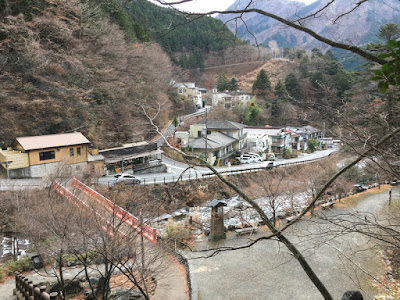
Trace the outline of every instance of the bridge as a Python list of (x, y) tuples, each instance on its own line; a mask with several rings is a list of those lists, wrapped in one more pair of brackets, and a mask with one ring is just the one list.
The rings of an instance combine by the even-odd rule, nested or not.
[[(130, 213), (80, 181), (75, 177), (73, 177), (71, 187), (81, 193), (74, 193), (69, 190), (58, 182), (56, 181), (52, 184), (57, 193), (63, 196), (81, 209), (88, 209), (92, 212), (91, 208), (93, 203), (103, 209), (103, 213), (95, 212), (99, 218), (104, 222), (103, 229), (108, 230), (107, 228), (114, 227), (108, 219), (116, 217), (122, 221), (124, 225), (126, 225), (140, 233), (152, 243), (157, 243), (157, 238), (156, 229), (142, 222), (136, 217)], [(123, 236), (126, 233), (119, 231)], [(108, 216), (106, 210), (109, 214)]]

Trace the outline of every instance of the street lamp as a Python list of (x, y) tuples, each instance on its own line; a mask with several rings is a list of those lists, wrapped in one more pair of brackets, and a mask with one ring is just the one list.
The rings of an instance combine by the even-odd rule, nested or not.
[(9, 165), (14, 161), (7, 161), (3, 162), (0, 162), (0, 164), (6, 165), (7, 177), (9, 180), (10, 178), (9, 169)]

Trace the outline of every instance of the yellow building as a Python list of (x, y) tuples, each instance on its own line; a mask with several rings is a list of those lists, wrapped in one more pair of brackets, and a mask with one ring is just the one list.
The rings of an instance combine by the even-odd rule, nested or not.
[(14, 178), (33, 177), (42, 177), (55, 172), (64, 164), (69, 172), (88, 172), (88, 160), (89, 156), (88, 151), (89, 140), (79, 132), (73, 132), (71, 133), (55, 134), (49, 135), (20, 137), (16, 138), (12, 145), (12, 148), (0, 151), (0, 162), (9, 162), (2, 164), (4, 174), (8, 170), (10, 177)]

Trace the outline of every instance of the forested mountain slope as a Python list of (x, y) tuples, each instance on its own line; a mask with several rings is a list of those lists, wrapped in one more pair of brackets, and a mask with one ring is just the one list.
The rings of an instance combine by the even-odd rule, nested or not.
[(169, 58), (157, 43), (142, 44), (135, 42), (115, 24), (111, 22), (108, 14), (98, 5), (90, 1), (37, 0), (12, 2), (2, 0), (0, 6), (0, 146), (4, 147), (16, 136), (48, 134), (77, 129), (82, 132), (95, 144), (102, 147), (146, 139), (152, 136), (148, 120), (143, 115), (143, 106), (154, 115), (161, 106), (161, 112), (156, 119), (157, 124), (164, 125), (171, 104), (167, 96), (172, 67)]
[(171, 57), (174, 62), (185, 68), (204, 67), (204, 59), (203, 54), (212, 51), (219, 51), (240, 42), (230, 30), (219, 20), (208, 16), (202, 17), (190, 17), (171, 9), (164, 7), (160, 7), (146, 0), (137, 0), (128, 2), (125, 7), (133, 22), (137, 38), (143, 41), (156, 40)]

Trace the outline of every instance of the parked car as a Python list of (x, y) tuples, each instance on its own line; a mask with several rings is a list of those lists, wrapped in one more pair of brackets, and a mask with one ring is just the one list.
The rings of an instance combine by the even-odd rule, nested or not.
[(267, 156), (267, 160), (271, 161), (275, 161), (276, 158), (274, 153), (268, 153)]
[(360, 184), (356, 184), (355, 186), (354, 184), (353, 191), (354, 193), (358, 193), (362, 192), (366, 190), (366, 188), (365, 188), (361, 185)]
[(255, 162), (254, 158), (250, 156), (245, 156), (241, 155), (243, 156), (237, 157), (235, 158), (242, 164), (252, 163)]
[(397, 186), (399, 183), (398, 179), (395, 179), (389, 183), (391, 184), (389, 185), (393, 186)]
[(254, 158), (255, 161), (259, 161), (262, 162), (263, 160), (263, 159), (259, 154), (248, 152), (250, 153), (244, 154), (242, 155), (248, 155)]
[(274, 166), (273, 162), (269, 161), (268, 160), (266, 167), (266, 169), (270, 169), (274, 168)]
[(116, 174), (114, 177), (116, 178), (115, 183), (116, 184), (120, 183), (129, 184), (139, 184), (141, 183), (141, 179), (136, 176), (135, 176), (131, 174), (123, 173), (119, 173), (121, 174)]

